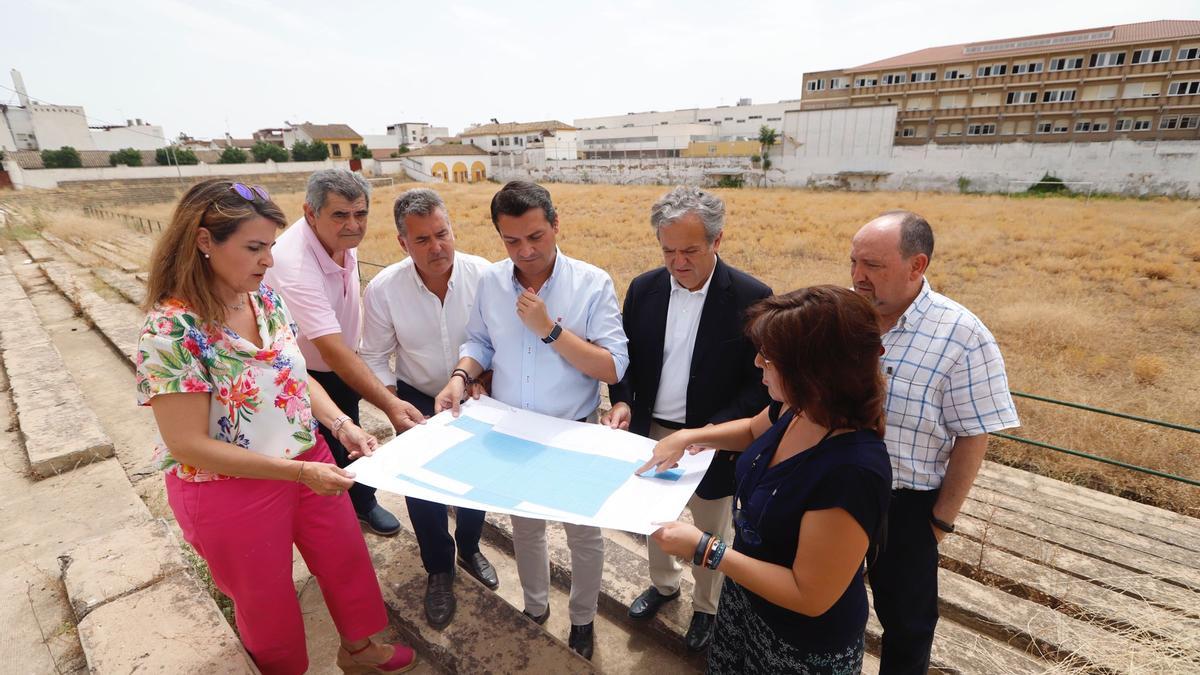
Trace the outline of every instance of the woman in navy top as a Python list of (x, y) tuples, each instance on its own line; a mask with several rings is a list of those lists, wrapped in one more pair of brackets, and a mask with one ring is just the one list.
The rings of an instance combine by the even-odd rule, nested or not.
[(668, 524), (652, 535), (665, 551), (726, 574), (708, 669), (710, 673), (860, 672), (868, 607), (864, 584), (864, 565), (883, 536), (891, 483), (890, 464), (883, 441), (885, 386), (878, 367), (882, 349), (874, 307), (851, 290), (833, 286), (817, 286), (763, 300), (749, 311), (747, 332), (760, 350), (756, 361), (771, 396), (778, 403), (752, 418), (696, 429), (681, 430), (659, 442), (650, 461), (641, 470), (672, 467), (684, 453), (714, 447), (743, 452), (737, 464), (734, 507), (735, 541), (730, 543), (682, 522)]

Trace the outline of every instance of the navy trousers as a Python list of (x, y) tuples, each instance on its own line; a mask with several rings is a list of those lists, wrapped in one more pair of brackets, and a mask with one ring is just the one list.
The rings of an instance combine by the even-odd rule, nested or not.
[(874, 600), (874, 610), (883, 628), (880, 667), (880, 675), (925, 674), (928, 669), (935, 627), (938, 620), (938, 550), (930, 522), (933, 507), (938, 497), (939, 490), (922, 491), (902, 489), (893, 490), (885, 546), (869, 569), (869, 578)]
[[(428, 575), (453, 571), (455, 553), (465, 558), (479, 551), (479, 543), (486, 513), (482, 511), (456, 507), (456, 529), (453, 537), (449, 534), (447, 505), (406, 496), (410, 519), (419, 544), (423, 565)], [(427, 417), (434, 413), (434, 399), (402, 381), (396, 381), (397, 395), (417, 408)]]
[[(334, 372), (308, 370), (309, 376), (318, 381), (339, 409), (350, 418), (355, 425), (360, 425), (360, 395), (350, 387)], [(348, 493), (356, 513), (362, 515), (371, 511), (377, 504), (374, 488), (357, 482), (349, 489)], [(337, 466), (343, 468), (351, 462), (348, 456), (348, 451), (342, 443), (336, 439), (330, 429), (320, 423), (319, 430), (328, 444)]]

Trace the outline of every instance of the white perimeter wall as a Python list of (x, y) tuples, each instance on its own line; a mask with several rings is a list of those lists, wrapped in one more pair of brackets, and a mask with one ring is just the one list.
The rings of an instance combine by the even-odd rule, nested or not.
[(5, 161), (4, 166), (9, 172), (16, 189), (31, 188), (53, 189), (63, 182), (90, 180), (122, 180), (152, 178), (173, 178), (181, 175), (185, 178), (202, 178), (212, 176), (225, 176), (278, 173), (310, 173), (319, 169), (330, 168), (349, 169), (348, 161), (325, 160), (320, 162), (255, 163), (237, 164), (200, 164), (188, 166), (154, 166), (132, 167), (124, 166), (97, 168), (21, 170), (15, 161)]

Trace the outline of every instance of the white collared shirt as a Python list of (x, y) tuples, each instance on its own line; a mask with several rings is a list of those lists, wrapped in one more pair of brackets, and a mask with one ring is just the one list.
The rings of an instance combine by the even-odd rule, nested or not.
[[(524, 325), (516, 312), (517, 298), (524, 290), (516, 280), (512, 259), (505, 259), (490, 266), (480, 280), (474, 308), (467, 326), (467, 336), (459, 356), (472, 358), (484, 367), (494, 369), (491, 396), (509, 405), (564, 419), (577, 420), (591, 415), (599, 405), (599, 381), (578, 370)], [(607, 350), (612, 356), (617, 379), (623, 376), (629, 363), (628, 348), (613, 283), (607, 272), (590, 264), (571, 258), (558, 251), (553, 271), (537, 294), (545, 303), (550, 319), (577, 336)]]
[(686, 422), (686, 404), (692, 358), (703, 308), (716, 265), (699, 291), (691, 291), (680, 284), (673, 275), (669, 275), (671, 291), (669, 300), (664, 339), (663, 360), (658, 389), (652, 415), (655, 418), (682, 424)]
[[(389, 266), (372, 279), (364, 294), (364, 325), (360, 356), (380, 381), (389, 387), (401, 380), (432, 398), (444, 387), (459, 357), (459, 350), (466, 338), (466, 325), (475, 302), (479, 279), (491, 263), (482, 257), (456, 252), (444, 302), (426, 287), (411, 257)], [(394, 357), (394, 369), (388, 362)]]
[(940, 488), (956, 437), (1000, 431), (1020, 424), (1009, 390), (1003, 359), (994, 337), (977, 317), (961, 305), (933, 291), (926, 279), (920, 292), (892, 329), (881, 337), (885, 351), (880, 363), (888, 386), (885, 441), (892, 463), (893, 487), (926, 490)]

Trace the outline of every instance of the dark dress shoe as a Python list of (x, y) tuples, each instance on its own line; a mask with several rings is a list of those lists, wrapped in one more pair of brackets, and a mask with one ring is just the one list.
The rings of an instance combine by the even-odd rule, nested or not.
[(430, 626), (436, 629), (442, 629), (451, 622), (456, 610), (456, 601), (453, 590), (454, 572), (449, 572), (429, 574), (424, 602), (424, 607), (427, 620)]
[(399, 533), (401, 526), (397, 518), (377, 503), (370, 511), (358, 514), (358, 520), (367, 530), (377, 535), (388, 537), (394, 536)]
[(593, 655), (594, 641), (594, 621), (584, 625), (572, 625), (571, 628), (568, 641), (569, 647), (584, 658), (590, 661)]
[(458, 558), (458, 565), (464, 569), (472, 576), (490, 589), (494, 590), (498, 588), (500, 584), (496, 571), (492, 565), (482, 553), (478, 551), (468, 556)]
[(545, 612), (541, 616), (536, 616), (525, 610), (522, 611), (523, 614), (538, 625), (544, 625), (550, 615), (550, 608), (548, 605)]
[(694, 613), (684, 640), (688, 650), (694, 652), (701, 652), (708, 646), (714, 632), (716, 621), (715, 615), (699, 612)]
[(652, 586), (637, 597), (630, 606), (628, 614), (633, 619), (648, 619), (655, 615), (663, 604), (679, 597), (679, 589), (669, 595), (663, 595), (656, 588)]

